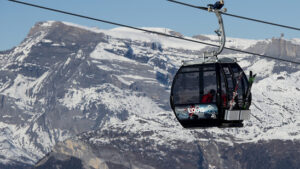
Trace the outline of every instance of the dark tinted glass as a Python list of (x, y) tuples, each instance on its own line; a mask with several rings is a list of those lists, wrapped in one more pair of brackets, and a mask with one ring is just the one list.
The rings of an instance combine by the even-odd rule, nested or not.
[(248, 82), (247, 78), (244, 73), (242, 69), (236, 64), (232, 64), (231, 66), (230, 64), (233, 74), (233, 76), (234, 90), (237, 86), (237, 95), (235, 99), (236, 105), (235, 104), (234, 109), (241, 109), (245, 107), (245, 96), (248, 86)]
[[(242, 70), (238, 67), (236, 66), (238, 65), (232, 65), (231, 68), (232, 66), (232, 70), (234, 74), (234, 88), (238, 87), (237, 89), (237, 94), (238, 92), (237, 98), (239, 99), (243, 99), (244, 90), (243, 89), (243, 77), (244, 75)], [(237, 85), (238, 83), (238, 86)]]
[(243, 76), (243, 80), (244, 90), (245, 95), (248, 89), (248, 81), (246, 76), (247, 75)]
[(189, 73), (181, 73), (176, 76), (175, 82), (173, 90), (174, 102), (174, 104), (193, 104), (198, 103), (200, 99), (199, 98), (199, 72), (193, 72)]
[(220, 74), (221, 82), (221, 95), (222, 105), (223, 107), (227, 107), (228, 100), (227, 97), (226, 87), (225, 78), (223, 73), (221, 70)]
[(217, 82), (216, 84), (216, 72), (214, 71), (204, 71), (203, 74), (203, 88), (204, 96), (203, 94), (201, 103), (209, 103), (216, 102)]
[(230, 75), (231, 74), (229, 69), (227, 65), (225, 65), (224, 67), (223, 65), (223, 70), (225, 74), (226, 75)]
[(215, 71), (215, 65), (206, 65), (204, 66), (203, 67), (203, 71)]

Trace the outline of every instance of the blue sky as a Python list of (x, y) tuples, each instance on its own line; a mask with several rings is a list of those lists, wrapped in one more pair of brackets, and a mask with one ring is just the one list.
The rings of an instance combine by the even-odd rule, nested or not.
[[(214, 14), (199, 10), (171, 3), (165, 0), (70, 0), (26, 0), (26, 2), (34, 3), (40, 5), (94, 17), (139, 27), (164, 27), (172, 29), (188, 36), (200, 34), (212, 34), (217, 27), (217, 21)], [(115, 26), (56, 13), (13, 3), (6, 0), (0, 0), (0, 50), (5, 50), (17, 45), (24, 39), (32, 26), (39, 21), (55, 20), (72, 22), (78, 24), (105, 29), (109, 29)], [(300, 11), (298, 8), (300, 5), (300, 0), (291, 0), (287, 1), (277, 0), (225, 0), (225, 5), (229, 13), (255, 18), (296, 27), (300, 27)], [(284, 33), (286, 38), (300, 38), (300, 32), (298, 31), (285, 29), (238, 19), (224, 16), (225, 28), (227, 36), (231, 37), (255, 39), (263, 39), (275, 37), (279, 37), (281, 33)], [(181, 0), (182, 2), (205, 6), (209, 3), (214, 3), (216, 0)]]

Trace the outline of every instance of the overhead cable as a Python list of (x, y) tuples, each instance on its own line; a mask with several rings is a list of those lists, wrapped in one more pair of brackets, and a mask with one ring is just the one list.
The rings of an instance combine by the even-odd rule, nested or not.
[[(51, 11), (64, 14), (78, 17), (82, 18), (96, 21), (114, 25), (128, 28), (146, 32), (149, 33), (157, 34), (163, 36), (169, 37), (182, 40), (191, 42), (196, 43), (202, 44), (215, 47), (220, 47), (217, 45), (205, 42), (195, 40), (181, 37), (176, 36), (164, 33), (153, 31), (136, 27), (118, 23), (105, 20), (82, 15), (65, 11), (51, 8), (46, 7), (29, 3), (15, 0), (8, 0), (8, 1), (34, 7)], [(224, 47), (224, 49), (225, 49), (238, 52), (243, 53), (254, 55), (270, 59), (297, 64), (300, 64), (300, 62), (283, 59), (270, 56), (266, 55), (260, 54), (255, 53), (232, 48)]]
[[(225, 12), (221, 11), (219, 12), (223, 14), (224, 15), (225, 15), (238, 18), (247, 20), (257, 22), (266, 24), (276, 26), (295, 30), (300, 31), (300, 28), (289, 26), (281, 24), (274, 23), (266, 21), (255, 19), (247, 17), (240, 16), (238, 15), (232, 14)], [(167, 1), (175, 3), (186, 6), (199, 9), (207, 11), (208, 9), (207, 7), (197, 6), (181, 2), (174, 0), (167, 0)]]

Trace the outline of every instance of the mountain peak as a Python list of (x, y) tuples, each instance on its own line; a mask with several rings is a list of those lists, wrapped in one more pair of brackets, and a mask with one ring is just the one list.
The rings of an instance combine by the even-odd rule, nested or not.
[(53, 27), (54, 24), (59, 24), (59, 22), (55, 21), (44, 21), (40, 22), (37, 22), (30, 30), (28, 34), (28, 36), (32, 36), (38, 32), (42, 31), (43, 30), (48, 29), (52, 27)]
[[(51, 150), (56, 143), (62, 141), (71, 136), (77, 135), (74, 140), (64, 142), (54, 153), (60, 163), (60, 158), (78, 155), (92, 151), (97, 158), (107, 161), (107, 165), (118, 166), (127, 161), (133, 162), (122, 168), (141, 168), (151, 166), (155, 168), (206, 168), (201, 165), (214, 166), (209, 168), (232, 168), (243, 165), (243, 161), (236, 165), (234, 157), (241, 157), (235, 152), (243, 152), (242, 160), (252, 153), (252, 145), (257, 145), (257, 141), (281, 139), (283, 145), (286, 140), (291, 141), (300, 139), (299, 122), (299, 80), (300, 74), (299, 69), (292, 69), (284, 63), (227, 51), (221, 55), (228, 57), (239, 57), (239, 63), (247, 73), (252, 69), (258, 77), (253, 87), (253, 95), (252, 118), (246, 122), (244, 128), (221, 129), (217, 128), (188, 130), (183, 130), (170, 108), (169, 103), (169, 94), (172, 80), (182, 61), (197, 58), (205, 51), (207, 46), (139, 31), (130, 31), (125, 28), (118, 28), (111, 30), (103, 30), (86, 27), (66, 22), (49, 21), (38, 23), (31, 29), (28, 38), (8, 54), (4, 53), (0, 58), (0, 62), (2, 67), (0, 77), (0, 119), (2, 135), (0, 142), (3, 146), (0, 152), (0, 167), (3, 156), (7, 162), (19, 161), (25, 163), (32, 164)], [(228, 38), (228, 46), (240, 49), (248, 49), (252, 45), (253, 51), (268, 47), (269, 42), (263, 45), (255, 46), (259, 41), (253, 40)], [(288, 148), (294, 148), (293, 143), (283, 146), (275, 146), (277, 151), (284, 152)], [(108, 159), (107, 153), (111, 153), (115, 157), (127, 157), (123, 160)], [(216, 38), (207, 35), (195, 37), (204, 39), (209, 38), (208, 42), (213, 42)], [(155, 31), (173, 31), (163, 28), (146, 28)], [(268, 151), (269, 143), (263, 143), (262, 146)], [(84, 149), (67, 149), (78, 145)], [(72, 152), (63, 156), (56, 155), (64, 152)], [(245, 147), (240, 149), (231, 149), (236, 146)], [(192, 158), (187, 158), (185, 154), (190, 154)], [(273, 49), (277, 43), (271, 43)], [(227, 150), (232, 150), (231, 156)], [(167, 162), (160, 166), (162, 161)], [(234, 166), (228, 166), (231, 162)], [(88, 152), (84, 151), (87, 146)], [(254, 154), (255, 159), (259, 158)], [(76, 161), (81, 161), (76, 157)]]

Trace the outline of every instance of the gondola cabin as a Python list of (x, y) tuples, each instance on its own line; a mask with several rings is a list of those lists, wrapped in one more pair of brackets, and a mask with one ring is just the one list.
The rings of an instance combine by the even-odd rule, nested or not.
[(250, 117), (250, 112), (249, 107), (251, 103), (251, 95), (247, 94), (249, 85), (247, 77), (241, 68), (234, 59), (227, 58), (223, 58), (216, 61), (194, 62), (196, 61), (185, 62), (178, 71), (175, 76), (171, 88), (170, 103), (177, 119), (184, 128), (201, 127), (243, 127), (243, 120), (248, 120)]

